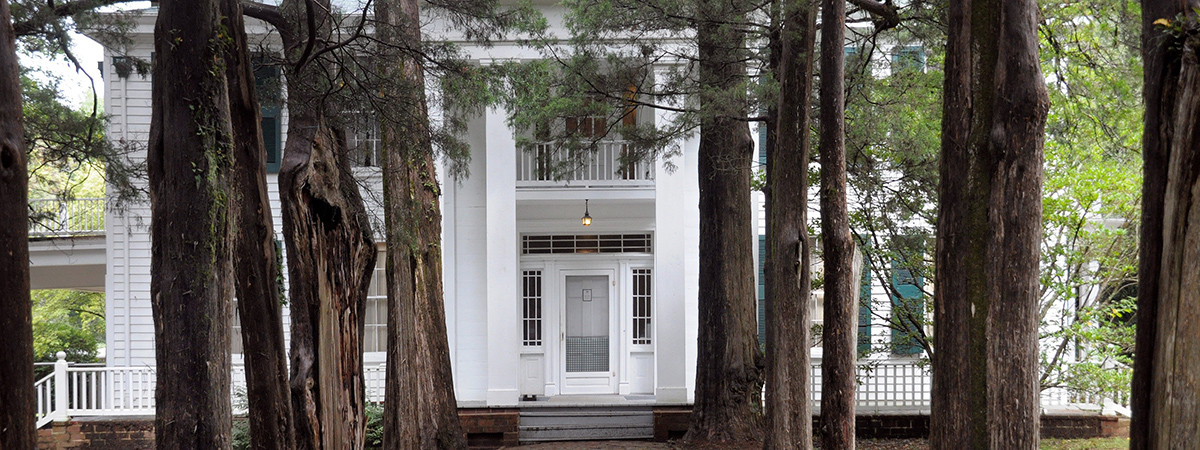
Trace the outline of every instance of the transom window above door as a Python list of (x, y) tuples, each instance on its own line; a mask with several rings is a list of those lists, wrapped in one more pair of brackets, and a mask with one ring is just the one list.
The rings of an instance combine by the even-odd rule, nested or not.
[(522, 235), (522, 254), (544, 254), (635, 253), (652, 253), (652, 242), (650, 233), (635, 234), (577, 235), (572, 234), (556, 235)]

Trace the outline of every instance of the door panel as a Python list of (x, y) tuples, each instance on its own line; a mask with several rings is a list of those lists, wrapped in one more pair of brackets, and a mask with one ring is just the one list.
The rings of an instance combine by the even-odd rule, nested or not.
[(565, 368), (567, 373), (595, 372), (608, 372), (610, 368), (610, 354), (609, 289), (607, 276), (566, 276), (565, 285), (566, 295), (565, 304), (566, 322), (565, 326), (566, 346)]

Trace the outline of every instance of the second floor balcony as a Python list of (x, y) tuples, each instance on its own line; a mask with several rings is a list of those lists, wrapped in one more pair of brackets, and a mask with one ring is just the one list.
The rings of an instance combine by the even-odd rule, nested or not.
[(649, 188), (655, 185), (655, 165), (653, 160), (635, 160), (632, 156), (628, 142), (615, 140), (598, 142), (594, 151), (584, 151), (580, 154), (573, 155), (564, 150), (555, 148), (552, 144), (537, 144), (528, 150), (517, 149), (517, 170), (516, 187), (522, 188)]
[(33, 199), (29, 201), (30, 215), (28, 235), (32, 239), (58, 238), (88, 236), (103, 236), (105, 229), (105, 198), (78, 198), (69, 200), (51, 199)]

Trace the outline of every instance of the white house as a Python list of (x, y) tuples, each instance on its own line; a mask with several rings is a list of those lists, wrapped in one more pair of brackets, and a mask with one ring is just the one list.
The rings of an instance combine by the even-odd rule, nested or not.
[[(681, 154), (670, 161), (677, 169), (669, 172), (661, 160), (618, 169), (623, 143), (619, 140), (606, 141), (592, 163), (564, 181), (547, 180), (537, 169), (537, 157), (517, 149), (514, 131), (508, 127), (504, 109), (492, 108), (470, 119), (467, 136), (472, 152), (469, 177), (461, 180), (447, 179), (441, 167), (446, 320), (457, 399), (466, 406), (512, 406), (533, 395), (542, 398), (581, 394), (621, 396), (668, 404), (690, 404), (694, 396), (697, 325), (699, 219), (695, 136), (678, 141)], [(106, 215), (104, 285), (107, 301), (107, 364), (111, 367), (154, 366), (154, 333), (150, 302), (150, 217), (148, 203)], [(138, 17), (128, 47), (106, 51), (104, 66), (105, 111), (111, 118), (108, 137), (123, 143), (145, 142), (150, 128), (151, 82), (148, 76), (118, 72), (121, 54), (152, 60), (155, 8)], [(384, 258), (380, 256), (368, 298), (364, 349), (368, 366), (385, 362)], [(369, 209), (380, 215), (377, 135), (361, 130), (349, 138)], [(287, 111), (264, 110), (264, 129), (269, 151), (268, 180), (277, 235), (282, 233), (275, 172), (287, 130)], [(480, 64), (539, 56), (509, 40), (482, 48), (447, 30), (441, 37), (459, 41), (466, 53)], [(888, 340), (890, 332), (864, 310), (864, 328), (875, 341)], [(639, 121), (668, 121), (672, 112), (643, 108), (636, 113)], [(875, 313), (886, 317), (889, 300), (876, 279), (870, 292), (882, 308)], [(543, 13), (562, 30), (563, 8), (542, 4)], [(250, 19), (251, 36), (269, 36), (264, 26)], [(234, 364), (241, 361), (240, 337), (234, 336)], [(748, 207), (761, 216), (760, 198)], [(437, 121), (443, 112), (435, 106), (430, 116)], [(446, 30), (432, 17), (431, 30)], [(591, 217), (590, 227), (581, 222), (585, 214)], [(820, 319), (819, 300), (813, 312)]]

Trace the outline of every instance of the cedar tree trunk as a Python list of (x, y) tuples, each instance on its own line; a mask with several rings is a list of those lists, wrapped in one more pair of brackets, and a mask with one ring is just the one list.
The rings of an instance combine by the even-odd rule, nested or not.
[(824, 312), (822, 374), (821, 426), (822, 447), (828, 449), (853, 449), (855, 442), (856, 369), (858, 302), (859, 280), (853, 273), (854, 243), (850, 232), (846, 193), (847, 189), (845, 143), (844, 96), (844, 40), (845, 0), (824, 0), (822, 6), (820, 111), (819, 124), (819, 152), (821, 168), (820, 199), (824, 273)]
[(4, 287), (0, 292), (0, 337), (4, 350), (0, 355), (0, 405), (4, 405), (0, 410), (0, 448), (32, 448), (36, 446), (35, 426), (33, 363), (30, 288), (29, 281), (27, 172), (22, 121), (22, 101), (14, 36), (9, 9), (8, 0), (0, 0), (0, 108), (0, 219), (0, 282)]
[(809, 240), (806, 227), (808, 175), (806, 168), (810, 149), (809, 125), (812, 87), (813, 51), (815, 46), (817, 2), (810, 0), (790, 0), (784, 2), (782, 24), (777, 38), (778, 60), (773, 71), (779, 77), (780, 95), (772, 116), (776, 118), (768, 136), (767, 187), (766, 191), (768, 220), (765, 249), (766, 339), (766, 421), (764, 447), (774, 449), (812, 448), (812, 425), (809, 387), (810, 369), (810, 313), (808, 303), (811, 285)]
[[(1144, 171), (1142, 222), (1140, 236), (1138, 323), (1133, 391), (1133, 414), (1131, 426), (1131, 449), (1187, 448), (1200, 440), (1200, 372), (1195, 365), (1200, 353), (1200, 317), (1196, 307), (1200, 301), (1200, 205), (1200, 101), (1197, 30), (1195, 23), (1197, 2), (1149, 1), (1143, 3), (1144, 96), (1146, 107), (1143, 143)], [(1184, 30), (1175, 36), (1152, 23), (1159, 19), (1167, 19)]]
[(421, 41), (418, 0), (381, 0), (376, 5), (383, 66), (391, 83), (384, 87), (385, 100), (399, 112), (383, 113), (381, 128), (385, 152), (383, 166), (385, 217), (387, 238), (388, 356), (384, 426), (384, 449), (466, 448), (467, 442), (459, 421), (449, 354), (442, 287), (440, 191), (436, 177), (425, 95), (425, 81), (421, 61), (405, 50), (419, 48)]
[(699, 152), (699, 202), (701, 222), (699, 237), (699, 322), (695, 400), (690, 427), (684, 440), (691, 442), (757, 441), (761, 439), (761, 401), (762, 373), (760, 351), (757, 344), (750, 197), (750, 166), (753, 144), (747, 123), (740, 119), (746, 115), (745, 96), (746, 68), (744, 50), (745, 32), (738, 27), (746, 13), (725, 0), (701, 0), (697, 8), (697, 30), (701, 108), (706, 109), (701, 120)]
[[(973, 317), (971, 313), (977, 306), (982, 312), (984, 251), (980, 234), (987, 229), (980, 225), (984, 200), (979, 188), (980, 174), (972, 173), (976, 187), (968, 193), (968, 171), (974, 167), (970, 161), (968, 143), (972, 120), (972, 78), (970, 10), (972, 3), (968, 0), (948, 4), (948, 40), (946, 56), (939, 193), (939, 213), (936, 232), (934, 314), (936, 351), (932, 357), (931, 445), (941, 449), (984, 448), (986, 432), (984, 365), (980, 352), (971, 353), (971, 343), (983, 342), (983, 315)], [(970, 227), (978, 227), (981, 231), (973, 233), (959, 231)], [(977, 396), (963, 395), (973, 389)]]
[(220, 7), (231, 41), (228, 47), (226, 73), (229, 89), (230, 114), (234, 144), (234, 164), (238, 169), (232, 173), (234, 248), (233, 258), (238, 313), (242, 319), (242, 334), (245, 362), (251, 444), (254, 449), (292, 449), (295, 445), (291, 425), (291, 404), (288, 389), (287, 356), (284, 341), (280, 287), (281, 275), (265, 178), (266, 154), (262, 137), (260, 111), (240, 3), (236, 0), (221, 0)]
[(165, 1), (160, 4), (155, 31), (156, 61), (153, 77), (151, 128), (148, 147), (148, 167), (152, 221), (151, 300), (155, 324), (156, 376), (156, 446), (161, 449), (198, 448), (228, 448), (231, 439), (230, 352), (231, 299), (233, 292), (230, 235), (230, 172), (233, 155), (226, 81), (224, 76), (226, 36), (222, 36), (218, 3), (211, 1)]
[(1041, 213), (1042, 148), (1048, 98), (1040, 70), (1036, 29), (1037, 5), (1031, 0), (951, 2), (948, 49), (939, 207), (935, 316), (934, 398), (931, 435), (934, 448), (1032, 449), (1038, 446), (1040, 409), (1037, 354), (1038, 272)]

